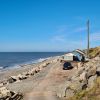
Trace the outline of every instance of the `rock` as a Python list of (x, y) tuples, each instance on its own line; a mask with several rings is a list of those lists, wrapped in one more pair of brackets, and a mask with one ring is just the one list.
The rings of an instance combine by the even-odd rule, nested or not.
[(43, 68), (42, 64), (41, 66), (40, 64), (39, 69), (42, 70)]
[(43, 63), (42, 66), (43, 68), (47, 66), (47, 63)]
[(97, 75), (93, 76), (91, 76), (88, 80), (87, 90), (88, 89), (92, 89), (95, 83), (95, 81), (97, 77)]
[(28, 76), (30, 74), (27, 72), (23, 72), (22, 75)]
[(17, 76), (19, 80), (22, 80), (27, 78), (27, 76), (19, 74), (18, 76)]
[(53, 63), (55, 63), (60, 60), (57, 59), (55, 59), (54, 58)]
[(72, 81), (69, 87), (70, 89), (75, 91), (76, 92), (77, 92), (86, 88), (87, 86), (87, 80), (82, 81), (78, 80), (74, 81), (76, 80), (72, 80)]
[(35, 73), (38, 73), (40, 70), (40, 68), (38, 67), (35, 68)]
[(7, 81), (10, 83), (17, 82), (15, 81), (19, 80), (17, 76), (11, 76)]
[(73, 80), (78, 77), (81, 75), (79, 74), (82, 74), (85, 69), (86, 68), (82, 67), (77, 70), (72, 78), (72, 80)]
[(78, 65), (78, 69), (79, 68), (83, 66), (82, 62), (78, 62), (77, 67)]
[(74, 90), (68, 89), (66, 89), (65, 94), (66, 99), (71, 97), (74, 96), (75, 93)]
[(85, 71), (81, 74), (80, 75), (79, 79), (80, 77), (80, 81), (86, 81), (87, 79), (87, 72)]
[(65, 97), (66, 95), (66, 88), (70, 86), (71, 82), (69, 81), (65, 82), (65, 83), (60, 85), (57, 91), (57, 96), (60, 97)]
[(0, 100), (21, 100), (23, 96), (21, 93), (16, 93), (9, 90), (5, 87), (1, 87), (3, 88), (0, 88)]
[(100, 76), (100, 67), (98, 67), (96, 72), (97, 76)]
[(3, 83), (0, 83), (0, 87), (3, 87)]
[(51, 62), (46, 62), (46, 65), (49, 65), (50, 63)]
[(94, 66), (90, 68), (87, 73), (87, 77), (89, 78), (90, 76), (94, 76), (96, 73), (97, 68)]
[(34, 75), (35, 73), (36, 68), (31, 69), (28, 73), (30, 75)]
[(72, 81), (79, 81), (80, 79), (80, 77), (76, 75), (72, 77), (71, 80)]
[[(0, 90), (0, 98), (12, 97), (11, 96), (11, 94), (9, 90), (7, 89), (5, 88), (7, 87), (1, 87)], [(4, 99), (0, 99), (1, 100), (6, 100)]]
[(71, 90), (78, 91), (82, 90), (82, 84), (78, 81), (72, 81), (72, 82), (69, 87)]
[(100, 61), (100, 57), (98, 56), (99, 57), (95, 57), (94, 60), (96, 61)]
[(23, 94), (19, 93), (14, 93), (10, 98), (9, 100), (22, 100), (23, 96)]

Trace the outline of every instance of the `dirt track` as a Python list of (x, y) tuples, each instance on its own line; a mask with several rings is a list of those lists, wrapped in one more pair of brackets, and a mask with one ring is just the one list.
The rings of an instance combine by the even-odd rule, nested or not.
[(30, 93), (26, 93), (25, 95), (25, 98), (28, 98), (24, 100), (27, 100), (29, 99), (30, 100), (59, 100), (59, 98), (57, 96), (58, 89), (61, 84), (62, 84), (67, 80), (68, 76), (71, 76), (75, 71), (75, 69), (69, 70), (62, 70), (62, 63), (61, 65), (58, 61), (57, 63), (53, 63), (53, 64), (48, 66), (48, 67), (49, 68), (42, 73), (46, 73), (42, 78), (42, 80), (39, 80), (39, 82), (33, 89)]

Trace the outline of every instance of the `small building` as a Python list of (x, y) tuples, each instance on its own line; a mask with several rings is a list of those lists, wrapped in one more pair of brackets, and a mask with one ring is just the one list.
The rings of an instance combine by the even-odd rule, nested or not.
[(72, 53), (67, 53), (69, 54), (65, 54), (63, 58), (65, 60), (69, 61), (73, 61), (73, 57), (75, 55)]
[[(81, 61), (85, 61), (85, 59), (86, 57), (84, 52), (78, 49), (72, 52), (73, 53), (76, 58), (77, 56), (77, 60)], [(74, 58), (74, 60), (75, 60), (75, 59)]]
[(63, 56), (63, 60), (68, 61), (85, 61), (85, 53), (82, 51), (78, 49), (70, 53), (68, 53)]

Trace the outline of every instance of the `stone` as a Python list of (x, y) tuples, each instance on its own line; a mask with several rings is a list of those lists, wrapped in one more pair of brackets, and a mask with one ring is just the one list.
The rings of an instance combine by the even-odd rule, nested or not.
[(40, 68), (38, 67), (35, 68), (35, 73), (38, 73), (40, 70)]
[(93, 76), (91, 76), (88, 80), (87, 90), (88, 89), (92, 89), (95, 83), (95, 81), (97, 77), (97, 75)]
[(96, 74), (96, 70), (97, 70), (96, 66), (94, 66), (90, 68), (87, 73), (87, 77), (89, 78), (90, 76), (94, 76)]
[(77, 63), (78, 68), (82, 67), (82, 62), (78, 62), (78, 65)]
[(44, 68), (43, 67), (41, 64), (39, 67), (40, 71)]
[(6, 87), (1, 87), (0, 90), (0, 98), (4, 98), (8, 96), (11, 97), (11, 95), (10, 90), (6, 89)]
[(43, 68), (47, 66), (47, 63), (43, 63), (42, 66)]
[(98, 56), (99, 57), (95, 57), (94, 60), (96, 61), (100, 61), (100, 57)]
[(66, 99), (71, 97), (74, 96), (75, 93), (74, 90), (68, 89), (66, 89), (65, 94)]
[(34, 69), (29, 70), (28, 74), (30, 75), (34, 75), (35, 73), (36, 68), (32, 68)]
[(86, 81), (87, 79), (87, 72), (85, 71), (81, 74), (80, 75), (79, 79), (80, 77), (80, 81)]
[(53, 63), (55, 63), (59, 60), (57, 59), (55, 59), (54, 58)]
[(100, 76), (100, 67), (98, 67), (96, 72), (97, 76)]
[(65, 97), (66, 95), (66, 88), (70, 86), (71, 82), (69, 81), (66, 82), (60, 85), (57, 91), (57, 96), (60, 97)]
[(79, 68), (75, 73), (73, 77), (72, 75), (72, 80), (78, 80), (76, 79), (80, 80), (79, 79), (80, 74), (82, 74), (85, 68), (83, 67)]
[(7, 81), (10, 83), (17, 82), (15, 81), (19, 80), (17, 76), (11, 76)]
[(4, 86), (3, 85), (3, 83), (0, 83), (0, 87)]
[(49, 65), (50, 63), (51, 62), (46, 62), (46, 65)]
[(23, 72), (22, 74), (26, 76), (30, 75), (29, 74), (28, 72)]
[(19, 74), (18, 76), (17, 76), (19, 80), (22, 80), (27, 78), (27, 76)]
[(72, 81), (72, 82), (69, 87), (71, 90), (78, 91), (82, 90), (82, 84), (78, 81)]

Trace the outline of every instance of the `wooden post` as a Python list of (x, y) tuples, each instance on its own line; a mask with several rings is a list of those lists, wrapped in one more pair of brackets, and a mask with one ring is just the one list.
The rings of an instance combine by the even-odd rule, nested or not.
[(87, 56), (89, 59), (89, 52), (90, 42), (89, 44), (90, 40), (89, 34), (90, 35), (89, 27), (90, 29), (89, 25), (89, 21), (88, 19), (87, 26)]

